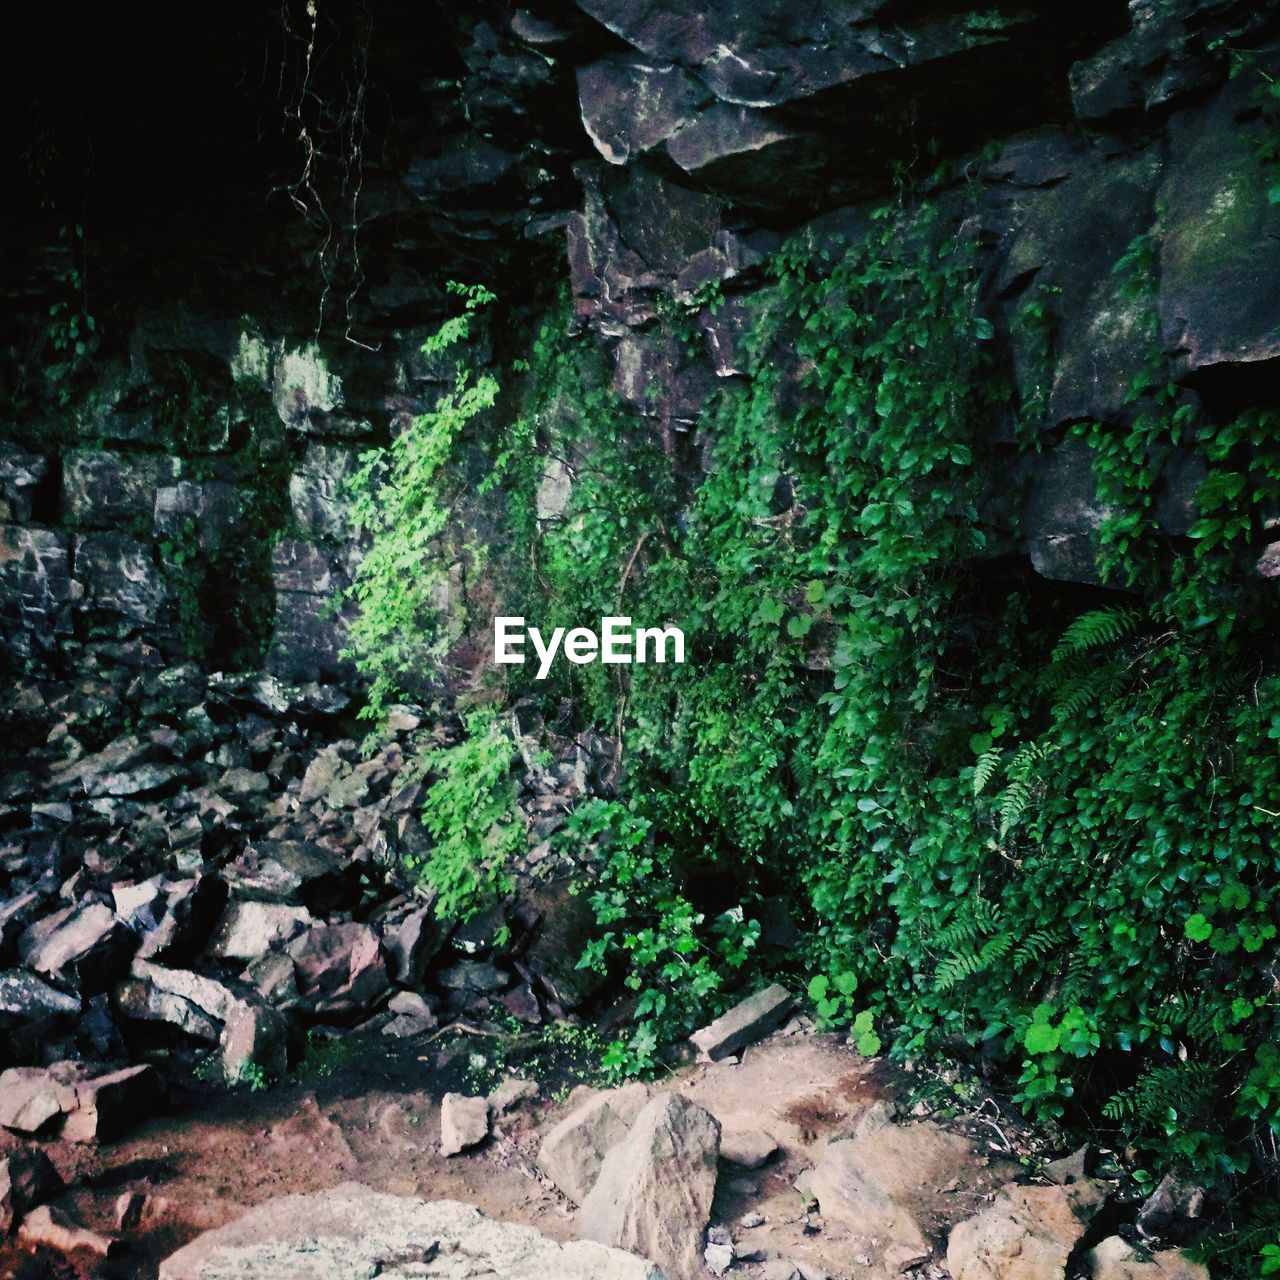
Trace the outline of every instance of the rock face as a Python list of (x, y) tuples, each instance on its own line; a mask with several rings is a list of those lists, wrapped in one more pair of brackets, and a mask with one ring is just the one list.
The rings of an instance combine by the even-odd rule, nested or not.
[(1060, 1186), (1041, 1187), (1009, 1185), (978, 1215), (956, 1225), (950, 1234), (945, 1263), (955, 1280), (1063, 1280), (1069, 1255), (1082, 1237), (1087, 1224), (1077, 1214), (1070, 1191)]
[(250, 1275), (266, 1280), (342, 1280), (371, 1275), (451, 1279), (464, 1275), (493, 1274), (507, 1280), (664, 1280), (659, 1269), (621, 1251), (588, 1242), (555, 1243), (530, 1228), (489, 1221), (474, 1207), (451, 1201), (426, 1201), (380, 1194), (354, 1182), (324, 1192), (289, 1196), (264, 1203), (229, 1225), (206, 1233), (161, 1263), (159, 1280), (223, 1280)]
[(538, 1168), (566, 1196), (576, 1204), (583, 1204), (597, 1180), (607, 1152), (622, 1142), (649, 1099), (649, 1090), (642, 1084), (632, 1083), (584, 1101), (560, 1121), (544, 1138), (538, 1156)]
[(678, 1094), (657, 1095), (641, 1110), (628, 1136), (606, 1154), (598, 1179), (581, 1206), (577, 1221), (582, 1238), (624, 1249), (654, 1262), (670, 1280), (693, 1280), (702, 1273), (704, 1240), (715, 1188), (720, 1129), (713, 1117)]

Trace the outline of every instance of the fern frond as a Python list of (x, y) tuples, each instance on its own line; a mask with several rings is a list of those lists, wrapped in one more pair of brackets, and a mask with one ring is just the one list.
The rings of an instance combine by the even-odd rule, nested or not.
[(1171, 1111), (1182, 1117), (1194, 1115), (1204, 1109), (1214, 1088), (1214, 1072), (1207, 1064), (1193, 1061), (1178, 1061), (1151, 1068), (1132, 1085), (1113, 1096), (1103, 1107), (1103, 1116), (1116, 1123), (1131, 1124), (1141, 1128), (1162, 1127)]
[(1131, 607), (1112, 607), (1088, 612), (1079, 616), (1066, 628), (1053, 651), (1052, 658), (1055, 662), (1070, 654), (1080, 653), (1106, 645), (1114, 644), (1135, 629), (1141, 618), (1140, 611)]
[(975, 766), (973, 778), (973, 790), (975, 795), (981, 794), (997, 772), (1004, 753), (1000, 748), (993, 748), (981, 754)]
[(1020, 779), (1013, 782), (1001, 795), (998, 808), (1001, 821), (999, 832), (1002, 841), (1011, 829), (1017, 824), (1030, 805), (1033, 797), (1033, 786), (1025, 780)]
[(1049, 927), (1032, 931), (1021, 939), (1013, 954), (1011, 962), (1013, 969), (1020, 971), (1029, 965), (1041, 963), (1045, 958), (1061, 946), (1065, 937), (1065, 932), (1058, 928)]

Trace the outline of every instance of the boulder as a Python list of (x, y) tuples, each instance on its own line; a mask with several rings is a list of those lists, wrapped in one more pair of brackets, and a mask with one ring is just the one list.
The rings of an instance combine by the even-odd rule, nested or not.
[(490, 1135), (490, 1106), (485, 1097), (471, 1097), (449, 1092), (441, 1102), (441, 1154), (446, 1157), (459, 1154), (481, 1143)]
[(1117, 1236), (1112, 1236), (1104, 1240), (1085, 1255), (1085, 1263), (1090, 1280), (1209, 1280), (1209, 1270), (1204, 1264), (1191, 1261), (1183, 1252), (1176, 1250), (1154, 1253), (1149, 1252)]
[(1054, 1185), (1044, 1187), (1009, 1184), (977, 1215), (957, 1224), (950, 1233), (945, 1264), (955, 1280), (1063, 1280), (1068, 1259), (1088, 1225), (1077, 1215), (1069, 1189)]
[(22, 970), (0, 971), (0, 1031), (15, 1037), (19, 1034), (39, 1036), (43, 1030), (76, 1017), (81, 1011), (81, 1000), (63, 993), (33, 974)]
[(406, 986), (419, 986), (425, 979), (428, 967), (445, 943), (446, 931), (436, 922), (433, 905), (428, 904), (412, 908), (407, 913), (398, 914), (383, 921), (383, 947), (386, 953), (389, 972), (394, 981)]
[(250, 901), (234, 901), (225, 912), (209, 945), (210, 953), (221, 958), (249, 961), (255, 959), (269, 951), (288, 942), (316, 922), (305, 908), (276, 903)]
[(65, 1140), (79, 1142), (105, 1141), (113, 1139), (126, 1131), (130, 1125), (153, 1110), (162, 1094), (161, 1081), (155, 1069), (145, 1064), (140, 1064), (79, 1081), (74, 1086), (76, 1107), (63, 1123), (61, 1135)]
[(30, 1135), (54, 1130), (61, 1125), (63, 1117), (75, 1110), (77, 1103), (74, 1087), (57, 1073), (47, 1068), (13, 1067), (0, 1074), (0, 1125), (12, 1131)]
[(1180, 1241), (1185, 1239), (1204, 1215), (1206, 1202), (1206, 1193), (1204, 1187), (1183, 1180), (1172, 1174), (1166, 1174), (1154, 1191), (1141, 1206), (1136, 1217), (1136, 1225), (1139, 1235), (1148, 1240)]
[(624, 1139), (649, 1098), (649, 1089), (641, 1083), (631, 1083), (614, 1090), (596, 1095), (574, 1109), (550, 1130), (542, 1142), (537, 1161), (540, 1171), (551, 1180), (560, 1192), (579, 1205), (587, 1198), (599, 1175), (606, 1153)]
[(721, 1127), (709, 1113), (678, 1094), (665, 1093), (654, 1098), (643, 1108), (629, 1134), (606, 1154), (598, 1179), (579, 1210), (578, 1225), (582, 1237), (635, 1253), (656, 1264), (670, 1280), (694, 1280), (702, 1274), (704, 1240), (714, 1194)]
[(87, 1065), (66, 1060), (44, 1068), (11, 1068), (0, 1075), (0, 1125), (24, 1134), (55, 1133), (67, 1141), (84, 1142), (108, 1140), (119, 1135), (146, 1110), (159, 1091), (159, 1077), (149, 1065), (137, 1065), (95, 1076)]
[(106, 1258), (117, 1250), (119, 1243), (117, 1239), (84, 1227), (76, 1223), (63, 1212), (48, 1205), (42, 1205), (25, 1215), (18, 1232), (18, 1242), (28, 1248), (45, 1248), (68, 1254), (78, 1251), (84, 1251)]
[(803, 1185), (818, 1201), (824, 1218), (844, 1225), (868, 1242), (878, 1240), (877, 1249), (894, 1268), (903, 1269), (929, 1259), (933, 1251), (929, 1222), (920, 1208), (941, 1185), (973, 1183), (980, 1165), (968, 1142), (930, 1122), (897, 1125), (886, 1121), (883, 1110), (877, 1107), (865, 1116), (853, 1137), (828, 1143)]
[(282, 1015), (264, 1005), (252, 989), (238, 991), (213, 979), (185, 970), (172, 969), (135, 959), (129, 978), (115, 987), (114, 1002), (123, 1019), (144, 1023), (158, 1023), (199, 1042), (218, 1045), (220, 1066), (225, 1080), (233, 1084), (258, 1071), (269, 1078), (283, 1074), (286, 1060), (288, 1027)]
[(344, 1280), (367, 1275), (437, 1277), (442, 1280), (458, 1275), (461, 1258), (469, 1274), (501, 1276), (505, 1280), (665, 1280), (655, 1266), (625, 1253), (588, 1242), (557, 1243), (528, 1227), (491, 1221), (472, 1206), (448, 1200), (429, 1201), (383, 1194), (354, 1182), (319, 1192), (286, 1196), (264, 1202), (233, 1222), (202, 1235), (160, 1263), (159, 1280), (228, 1280), (249, 1275), (261, 1280)]
[(156, 928), (144, 936), (135, 958), (162, 962), (168, 965), (180, 966), (190, 963), (206, 943), (227, 902), (228, 886), (219, 875), (202, 874), (193, 878), (167, 883), (164, 912)]
[(390, 983), (378, 935), (370, 925), (359, 923), (312, 927), (291, 942), (286, 950), (295, 965), (299, 995), (318, 1013), (354, 1013), (370, 1009), (388, 992)]
[(89, 996), (108, 989), (125, 971), (138, 942), (137, 935), (103, 902), (89, 902), (76, 909), (25, 955), (26, 963), (39, 973), (64, 980)]
[(782, 986), (774, 984), (742, 1001), (706, 1027), (688, 1037), (698, 1050), (701, 1061), (714, 1061), (740, 1053), (745, 1047), (767, 1035), (784, 1021), (795, 1008), (795, 998)]
[(9, 1234), (26, 1213), (39, 1204), (58, 1195), (63, 1187), (62, 1181), (45, 1153), (36, 1147), (17, 1149), (0, 1160), (0, 1242)]
[(1191, 110), (1172, 119), (1170, 153), (1158, 199), (1164, 210), (1159, 269), (1161, 321), (1166, 348), (1179, 353), (1186, 368), (1268, 360), (1280, 355), (1280, 265), (1273, 247), (1280, 232), (1280, 205), (1269, 199), (1274, 177), (1260, 153), (1266, 124), (1261, 116), (1245, 123), (1243, 114), (1249, 112), (1249, 77), (1243, 75), (1228, 84), (1211, 110)]
[(235, 898), (298, 904), (321, 914), (352, 904), (358, 895), (359, 868), (343, 856), (312, 841), (267, 839), (253, 842), (223, 873)]

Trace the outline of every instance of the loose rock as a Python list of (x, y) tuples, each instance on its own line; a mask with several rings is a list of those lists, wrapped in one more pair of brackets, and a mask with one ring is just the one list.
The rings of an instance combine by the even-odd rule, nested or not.
[(446, 1157), (456, 1155), (484, 1141), (489, 1135), (490, 1112), (488, 1101), (481, 1097), (469, 1097), (454, 1093), (445, 1094), (441, 1107), (441, 1154)]
[(720, 1127), (711, 1115), (680, 1095), (667, 1093), (653, 1098), (640, 1113), (628, 1136), (606, 1154), (599, 1177), (577, 1215), (581, 1236), (639, 1254), (658, 1265), (670, 1280), (695, 1280), (703, 1268), (703, 1243), (715, 1187)]

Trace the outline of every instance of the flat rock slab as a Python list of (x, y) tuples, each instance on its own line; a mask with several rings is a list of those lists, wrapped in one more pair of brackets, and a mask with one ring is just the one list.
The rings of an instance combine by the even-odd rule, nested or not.
[(418, 1277), (424, 1280), (469, 1280), (473, 1277), (500, 1277), (504, 1280), (666, 1280), (659, 1268), (626, 1253), (591, 1242), (556, 1243), (529, 1227), (490, 1221), (472, 1206), (452, 1201), (431, 1201), (381, 1194), (359, 1183), (347, 1183), (323, 1192), (292, 1195), (270, 1200), (228, 1225), (205, 1233), (160, 1264), (159, 1280), (322, 1280), (352, 1280), (352, 1276)]
[(692, 1034), (690, 1038), (703, 1060), (715, 1061), (737, 1054), (778, 1027), (795, 1007), (795, 999), (783, 986), (773, 984), (738, 1004), (706, 1027)]

